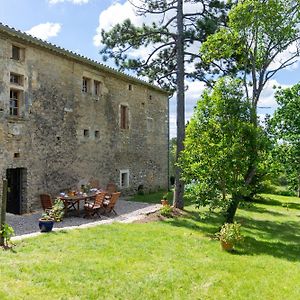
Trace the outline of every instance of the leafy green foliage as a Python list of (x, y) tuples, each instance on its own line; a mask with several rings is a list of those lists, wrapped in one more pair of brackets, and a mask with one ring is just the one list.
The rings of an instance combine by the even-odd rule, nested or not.
[(3, 238), (4, 242), (4, 247), (9, 247), (10, 245), (11, 238), (14, 234), (14, 230), (11, 226), (6, 223), (2, 225), (0, 232), (0, 236)]
[[(213, 70), (213, 74), (222, 74), (232, 72), (240, 75), (243, 80), (246, 88), (247, 84), (252, 86), (252, 95), (253, 105), (256, 107), (258, 101), (262, 90), (268, 80), (280, 70), (295, 62), (299, 52), (299, 45), (295, 42), (299, 41), (300, 4), (299, 0), (268, 0), (266, 1), (254, 0), (237, 1), (229, 13), (227, 27), (219, 29), (216, 33), (208, 37), (206, 42), (202, 44), (201, 51), (203, 60), (210, 65)], [(270, 68), (272, 63), (280, 53), (287, 49), (293, 43), (296, 49), (289, 57), (281, 60), (278, 66)]]
[[(155, 83), (167, 90), (174, 92), (177, 85), (176, 70), (177, 72), (177, 63), (176, 59), (178, 34), (175, 30), (177, 23), (176, 12), (178, 8), (178, 1), (168, 0), (144, 0), (139, 2), (136, 8), (136, 14), (145, 16), (148, 15), (153, 15), (157, 16), (156, 20), (150, 24), (143, 24), (140, 26), (136, 26), (128, 19), (122, 23), (116, 25), (110, 30), (106, 32), (102, 30), (102, 42), (104, 46), (100, 53), (103, 55), (104, 60), (113, 59), (116, 65), (122, 70), (126, 69), (133, 70), (140, 76), (144, 76), (149, 78), (150, 82)], [(194, 13), (184, 13), (183, 16), (184, 27), (183, 38), (185, 62), (193, 64), (195, 70), (185, 74), (188, 78), (204, 80), (205, 75), (204, 65), (199, 54), (193, 50), (193, 44), (203, 42), (209, 34), (214, 33), (220, 24), (224, 24), (226, 17), (226, 13), (230, 5), (228, 5), (221, 1), (217, 1), (198, 0), (192, 1), (187, 0), (182, 1), (188, 5), (194, 4)], [(141, 48), (152, 49), (145, 58), (130, 56), (130, 51)]]
[(247, 173), (251, 157), (251, 152), (253, 140), (257, 139), (261, 141), (258, 145), (258, 151), (263, 151), (265, 146), (264, 142), (265, 138), (262, 129), (251, 124), (251, 107), (248, 99), (243, 96), (242, 86), (240, 81), (226, 77), (221, 79), (216, 83), (212, 92), (206, 90), (198, 103), (193, 116), (186, 129), (185, 149), (181, 157), (180, 164), (183, 171), (183, 178), (186, 183), (190, 184), (186, 194), (190, 198), (194, 198), (198, 206), (208, 206), (212, 209), (219, 207), (226, 208), (234, 197), (238, 196), (247, 196), (250, 192), (249, 187), (245, 182), (245, 177)]
[(279, 106), (275, 112), (273, 117), (270, 121), (270, 126), (275, 138), (277, 141), (277, 145), (273, 151), (274, 162), (280, 162), (279, 166), (277, 165), (278, 169), (284, 172), (288, 179), (290, 185), (293, 190), (297, 190), (300, 197), (300, 113), (300, 83), (290, 88), (277, 90), (276, 99)]
[(45, 220), (49, 219), (48, 220), (52, 219), (57, 222), (58, 222), (62, 221), (64, 214), (64, 209), (65, 207), (63, 202), (61, 199), (57, 198), (58, 199), (55, 199), (52, 209), (46, 211), (46, 213), (41, 217)]
[(232, 223), (225, 223), (221, 228), (220, 232), (216, 234), (219, 240), (233, 245), (243, 240), (243, 238), (241, 234), (241, 224), (239, 224), (236, 222)]
[(172, 217), (172, 207), (169, 205), (165, 205), (161, 207), (160, 209), (160, 213), (163, 217), (164, 216), (168, 218)]

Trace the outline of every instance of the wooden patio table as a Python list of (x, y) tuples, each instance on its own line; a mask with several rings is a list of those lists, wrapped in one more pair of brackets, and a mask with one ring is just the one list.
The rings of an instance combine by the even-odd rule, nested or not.
[(77, 211), (77, 215), (80, 216), (80, 202), (83, 201), (84, 201), (84, 203), (88, 202), (86, 201), (92, 199), (94, 200), (97, 194), (98, 193), (90, 193), (92, 194), (88, 194), (69, 196), (60, 196), (59, 198), (64, 202), (65, 216), (67, 216), (68, 210), (70, 208), (72, 208)]

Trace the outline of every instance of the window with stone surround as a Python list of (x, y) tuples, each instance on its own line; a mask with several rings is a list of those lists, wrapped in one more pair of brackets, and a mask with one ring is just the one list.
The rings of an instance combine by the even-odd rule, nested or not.
[(84, 129), (83, 134), (84, 137), (87, 138), (89, 137), (89, 130), (88, 129)]
[(21, 85), (22, 86), (24, 81), (23, 79), (23, 75), (18, 74), (14, 73), (10, 73), (10, 83), (18, 85)]
[(120, 128), (123, 129), (129, 129), (129, 109), (127, 105), (120, 105)]
[(100, 137), (100, 131), (98, 130), (97, 129), (94, 133), (96, 139), (99, 139)]
[(25, 56), (25, 52), (24, 48), (20, 48), (19, 46), (13, 45), (12, 46), (11, 58), (15, 60), (20, 61), (24, 60)]
[(91, 79), (86, 77), (83, 77), (82, 82), (82, 92), (86, 93), (90, 92), (90, 89)]
[(100, 96), (101, 94), (101, 82), (96, 80), (94, 80), (94, 95), (96, 96)]
[(129, 187), (129, 170), (127, 169), (125, 170), (120, 170), (120, 186), (121, 188), (125, 188)]
[(12, 116), (19, 116), (20, 104), (21, 100), (22, 92), (18, 90), (11, 89), (10, 92), (10, 97), (9, 114)]

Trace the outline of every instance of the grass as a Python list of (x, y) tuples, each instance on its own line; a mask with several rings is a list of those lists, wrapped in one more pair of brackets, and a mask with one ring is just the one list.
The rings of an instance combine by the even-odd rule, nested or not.
[[(157, 192), (153, 192), (148, 194), (140, 195), (138, 194), (133, 196), (129, 198), (130, 201), (141, 202), (151, 203), (156, 204), (160, 204), (160, 201), (167, 192), (168, 191), (159, 191)], [(173, 194), (172, 192), (168, 192), (168, 196), (167, 198), (170, 204), (173, 200)]]
[(14, 251), (0, 251), (0, 299), (231, 299), (298, 299), (300, 292), (300, 254), (300, 230), (299, 217), (300, 202), (298, 198), (268, 195), (264, 196), (251, 206), (238, 209), (237, 221), (242, 223), (245, 242), (232, 254), (220, 250), (219, 242), (211, 238), (223, 221), (218, 213), (208, 215), (206, 210), (197, 211), (191, 206), (187, 207), (188, 216), (178, 219), (170, 219), (164, 222), (140, 224), (115, 224), (86, 229), (47, 234), (19, 242)]

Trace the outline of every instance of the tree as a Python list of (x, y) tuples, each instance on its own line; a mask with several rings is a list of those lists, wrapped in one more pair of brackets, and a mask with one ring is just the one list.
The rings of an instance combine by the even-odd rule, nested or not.
[(185, 145), (185, 149), (182, 153), (180, 164), (183, 170), (183, 177), (186, 183), (191, 183), (191, 188), (189, 191), (188, 196), (196, 200), (197, 206), (208, 206), (212, 209), (216, 207), (223, 207), (226, 211), (226, 222), (232, 223), (238, 205), (231, 205), (240, 201), (242, 197), (250, 194), (250, 188), (244, 179), (251, 157), (252, 140), (258, 134), (262, 134), (259, 127), (254, 126), (251, 122), (251, 106), (248, 98), (244, 96), (241, 81), (227, 77), (220, 79), (214, 86), (212, 91), (206, 90), (198, 102), (197, 107), (192, 118), (187, 127)]
[(289, 183), (293, 189), (298, 191), (298, 197), (300, 197), (300, 112), (300, 83), (290, 88), (277, 90), (276, 99), (279, 106), (275, 112), (273, 117), (270, 122), (272, 128), (278, 143), (277, 157), (283, 165), (286, 172)]
[[(101, 52), (104, 56), (104, 59), (114, 58), (116, 65), (123, 69), (127, 69), (134, 70), (138, 76), (146, 76), (153, 83), (157, 84), (173, 93), (176, 88), (177, 94), (177, 160), (184, 147), (183, 142), (185, 135), (185, 77), (196, 79), (204, 80), (204, 75), (203, 66), (199, 54), (191, 50), (194, 43), (200, 43), (205, 39), (207, 35), (214, 32), (219, 24), (225, 20), (225, 13), (226, 7), (222, 2), (205, 0), (140, 0), (136, 3), (131, 3), (135, 6), (137, 14), (145, 16), (153, 15), (159, 18), (160, 20), (149, 25), (144, 24), (140, 27), (134, 26), (129, 19), (115, 26), (108, 32), (102, 32), (102, 41), (105, 46)], [(183, 200), (184, 186), (181, 176), (181, 169), (176, 166), (175, 175), (175, 181), (174, 206), (178, 208), (183, 208), (184, 204)], [(143, 46), (151, 50), (146, 59), (140, 58), (133, 58), (128, 55), (128, 50), (137, 49)], [(184, 4), (194, 5), (195, 9), (191, 12), (184, 12)], [(185, 63), (193, 64), (194, 71), (187, 73), (185, 70)]]
[(176, 151), (176, 146), (177, 142), (175, 137), (169, 140), (169, 173), (170, 181), (171, 185), (174, 185), (175, 181), (175, 175)]
[[(228, 21), (227, 26), (220, 29), (214, 34), (208, 37), (206, 42), (202, 44), (201, 51), (202, 59), (208, 64), (212, 74), (211, 81), (213, 81), (214, 77), (230, 73), (235, 74), (243, 81), (246, 97), (250, 98), (251, 110), (251, 122), (258, 127), (257, 112), (257, 106), (262, 92), (265, 86), (270, 79), (281, 70), (289, 66), (294, 63), (299, 55), (300, 46), (299, 44), (300, 0), (245, 0), (243, 1), (238, 1), (232, 8), (228, 15)], [(259, 154), (258, 147), (259, 139), (254, 136), (252, 139), (251, 157), (249, 159), (248, 171), (244, 179), (246, 184), (251, 184), (257, 173), (258, 155)], [(283, 55), (287, 49), (291, 50), (288, 56)], [(239, 205), (237, 200), (234, 205)]]

